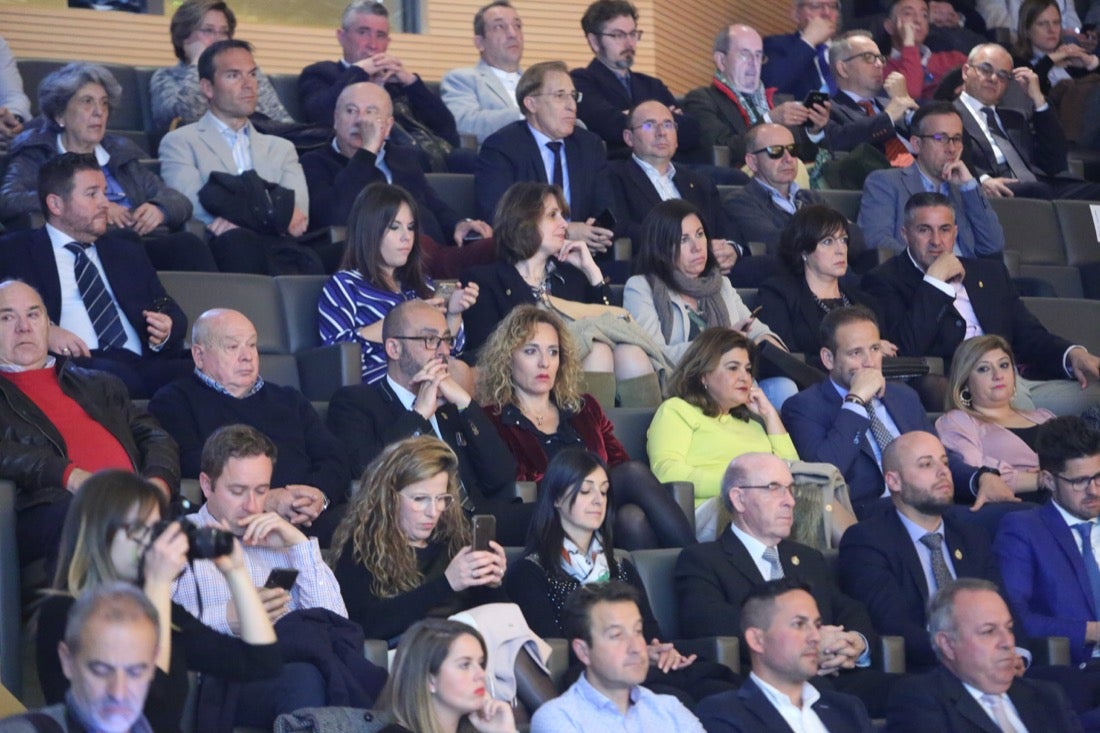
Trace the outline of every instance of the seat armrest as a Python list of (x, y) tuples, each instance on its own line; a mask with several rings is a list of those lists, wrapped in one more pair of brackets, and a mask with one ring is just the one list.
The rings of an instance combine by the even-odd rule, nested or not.
[(389, 670), (389, 659), (388, 646), (386, 640), (374, 639), (365, 639), (363, 649), (365, 658), (370, 662), (384, 669)]
[(359, 346), (348, 341), (335, 344), (311, 348), (296, 354), (301, 390), (308, 400), (327, 402), (338, 388), (361, 383), (361, 355)]
[(551, 654), (547, 665), (551, 679), (556, 689), (563, 691), (563, 681), (569, 666), (569, 642), (562, 638), (547, 638), (543, 640), (551, 647)]
[(736, 674), (740, 674), (741, 664), (739, 638), (734, 636), (710, 636), (691, 639), (683, 639), (674, 641), (674, 647), (683, 655), (697, 654), (700, 659), (716, 662), (730, 669)]
[(536, 500), (537, 494), (537, 486), (536, 482), (530, 481), (516, 481), (510, 494), (506, 488), (502, 493), (501, 498), (508, 499), (519, 499), (524, 503), (532, 503)]
[(717, 167), (728, 168), (730, 164), (731, 157), (729, 147), (726, 145), (714, 145), (712, 155), (712, 164)]
[(670, 493), (673, 499), (684, 513), (691, 528), (693, 535), (695, 531), (694, 494), (694, 486), (693, 482), (683, 481), (666, 482), (664, 485)]
[(616, 261), (630, 261), (632, 258), (632, 240), (628, 237), (619, 237), (614, 240), (613, 245), (613, 259)]
[(1032, 663), (1039, 665), (1052, 665), (1067, 666), (1071, 664), (1071, 660), (1069, 638), (1062, 636), (1052, 636), (1033, 638), (1028, 641), (1027, 647), (1032, 654)]
[(878, 647), (872, 649), (872, 667), (880, 671), (888, 673), (901, 674), (905, 673), (906, 669), (904, 638), (900, 636), (890, 635), (882, 635)]
[(752, 256), (765, 256), (767, 253), (767, 247), (765, 243), (761, 242), (748, 242), (747, 245)]

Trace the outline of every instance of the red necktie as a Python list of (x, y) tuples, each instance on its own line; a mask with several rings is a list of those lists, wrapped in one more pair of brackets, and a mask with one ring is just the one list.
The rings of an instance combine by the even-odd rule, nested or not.
[[(890, 162), (892, 167), (906, 167), (910, 165), (914, 162), (914, 158), (895, 133), (893, 136), (884, 143), (886, 156)], [(865, 112), (867, 116), (872, 117), (876, 116), (878, 112), (873, 104), (870, 100), (865, 100), (857, 103)]]

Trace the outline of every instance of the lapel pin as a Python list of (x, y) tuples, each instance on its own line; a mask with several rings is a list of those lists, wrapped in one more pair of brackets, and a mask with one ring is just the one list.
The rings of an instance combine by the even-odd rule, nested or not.
[(961, 561), (963, 557), (961, 550), (957, 549), (956, 549), (954, 553), (954, 556), (956, 560), (960, 560)]
[(798, 556), (794, 555), (796, 556), (792, 556), (791, 561), (792, 565), (797, 566), (800, 564), (800, 560)]
[(984, 288), (984, 282), (980, 280), (979, 280), (978, 284), (979, 288)]

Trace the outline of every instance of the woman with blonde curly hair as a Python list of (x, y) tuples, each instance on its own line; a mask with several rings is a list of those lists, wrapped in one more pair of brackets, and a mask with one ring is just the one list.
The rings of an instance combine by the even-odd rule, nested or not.
[(617, 488), (616, 531), (624, 548), (677, 547), (694, 542), (693, 534), (683, 513), (644, 463), (632, 460), (614, 433), (614, 427), (593, 396), (579, 393), (580, 369), (575, 345), (564, 323), (556, 314), (533, 305), (519, 305), (508, 314), (490, 336), (479, 356), (478, 400), (487, 407), (486, 412), (517, 461), (517, 481), (541, 481), (551, 458), (566, 447), (582, 447), (598, 455), (609, 467), (609, 476)]
[(444, 616), (482, 604), (508, 600), (500, 588), (506, 565), (503, 549), (494, 541), (487, 552), (472, 550), (470, 529), (459, 500), (456, 455), (445, 443), (434, 437), (418, 436), (390, 444), (366, 469), (345, 516), (334, 535), (331, 563), (342, 590), (350, 619), (362, 625), (366, 637), (395, 641), (414, 621), (427, 616)]

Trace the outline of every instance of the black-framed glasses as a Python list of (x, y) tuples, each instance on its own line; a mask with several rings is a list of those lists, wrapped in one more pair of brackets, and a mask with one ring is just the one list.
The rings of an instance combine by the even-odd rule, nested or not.
[(389, 338), (400, 340), (406, 340), (421, 341), (427, 350), (434, 351), (438, 349), (441, 343), (445, 343), (449, 349), (453, 349), (456, 339), (453, 335), (446, 335), (442, 336), (434, 335), (401, 335), (397, 336), (390, 336)]
[(121, 525), (120, 528), (129, 539), (140, 545), (145, 545), (149, 539), (153, 530), (153, 526), (139, 520), (129, 524)]
[(598, 36), (610, 38), (617, 42), (622, 42), (628, 39), (638, 42), (642, 39), (644, 31), (640, 30), (635, 30), (628, 32), (617, 30), (615, 31), (597, 33)]
[(560, 103), (564, 103), (570, 99), (577, 103), (581, 102), (583, 98), (583, 93), (575, 90), (572, 91), (560, 90), (555, 92), (543, 92), (527, 95), (534, 97), (544, 96), (553, 98)]
[(1013, 76), (1012, 72), (1000, 69), (996, 69), (993, 65), (987, 62), (976, 64), (967, 64), (972, 68), (978, 71), (981, 76), (988, 79), (994, 77), (1006, 83), (1012, 80)]
[(652, 133), (658, 130), (669, 132), (675, 131), (678, 127), (678, 123), (674, 120), (665, 120), (659, 122), (655, 120), (646, 120), (640, 124), (629, 128), (634, 131), (643, 130), (648, 133)]
[(783, 484), (776, 482), (771, 482), (764, 485), (741, 485), (736, 488), (762, 490), (772, 494), (783, 492), (793, 492), (794, 484)]
[(1083, 492), (1090, 486), (1096, 487), (1100, 488), (1100, 472), (1091, 476), (1069, 477), (1057, 474), (1053, 474), (1056, 478), (1065, 482), (1074, 492)]
[(849, 62), (855, 59), (859, 59), (869, 64), (879, 63), (884, 65), (887, 59), (883, 54), (868, 51), (855, 54), (841, 60), (844, 62)]
[(954, 144), (961, 145), (964, 139), (962, 135), (948, 135), (944, 133), (935, 133), (931, 134), (919, 134), (915, 136), (924, 139), (930, 139), (941, 144)]
[(795, 143), (783, 145), (772, 145), (761, 148), (752, 152), (753, 155), (764, 153), (771, 159), (776, 160), (781, 159), (786, 152), (793, 157), (795, 155), (796, 147)]

